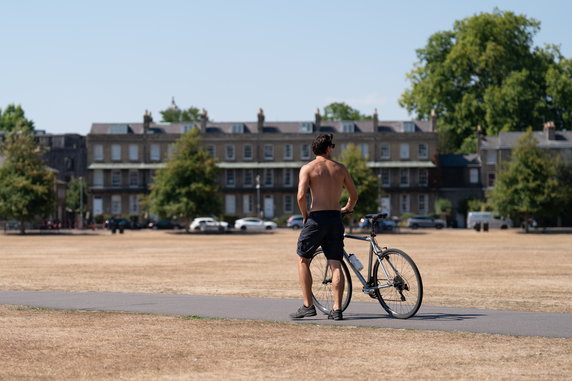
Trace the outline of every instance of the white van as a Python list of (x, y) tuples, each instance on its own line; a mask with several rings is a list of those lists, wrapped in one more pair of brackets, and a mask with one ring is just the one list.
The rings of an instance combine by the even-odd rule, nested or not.
[(512, 223), (511, 219), (507, 218), (502, 218), (494, 217), (492, 212), (469, 212), (467, 218), (467, 228), (473, 229), (477, 224), (481, 224), (488, 223), (489, 228), (503, 229), (507, 229), (512, 227)]

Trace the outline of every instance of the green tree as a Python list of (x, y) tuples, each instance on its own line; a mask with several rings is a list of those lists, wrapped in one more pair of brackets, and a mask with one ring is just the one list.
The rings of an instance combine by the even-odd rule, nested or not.
[(188, 230), (188, 221), (193, 216), (220, 214), (222, 204), (216, 162), (199, 144), (198, 129), (192, 129), (177, 140), (175, 153), (173, 159), (167, 162), (167, 167), (159, 170), (151, 187), (151, 191), (146, 202), (152, 213), (164, 218), (178, 217), (187, 221), (186, 226)]
[[(520, 139), (518, 145), (514, 150), (510, 161), (506, 163), (499, 173), (495, 186), (489, 193), (489, 201), (500, 214), (506, 216), (518, 216), (528, 221), (530, 217), (546, 216), (555, 213), (557, 207), (562, 200), (559, 190), (556, 168), (549, 156), (538, 147), (538, 143), (532, 133), (530, 127)], [(527, 233), (529, 224), (525, 223)]]
[(88, 199), (87, 186), (86, 180), (83, 178), (74, 178), (67, 183), (66, 199), (66, 208), (74, 213), (83, 213), (84, 217), (87, 210), (87, 203)]
[(328, 105), (324, 108), (323, 120), (348, 121), (369, 120), (373, 117), (362, 114), (357, 110), (343, 102), (335, 102)]
[(541, 129), (544, 120), (554, 120), (558, 128), (571, 123), (572, 107), (572, 64), (562, 56), (556, 46), (537, 48), (533, 46), (533, 38), (540, 29), (540, 23), (532, 18), (497, 9), (491, 13), (483, 13), (455, 22), (452, 30), (439, 32), (430, 36), (426, 47), (417, 50), (418, 61), (408, 76), (412, 86), (403, 93), (399, 103), (411, 113), (416, 113), (418, 118), (429, 118), (433, 109), (437, 115), (439, 132), (443, 135), (441, 152), (475, 152), (476, 145), (475, 127), (480, 125), (487, 135), (496, 135), (500, 131), (524, 131), (529, 125)]
[(197, 108), (192, 106), (185, 110), (182, 110), (178, 108), (172, 107), (159, 112), (162, 116), (162, 122), (176, 123), (179, 122), (198, 122), (200, 119), (200, 110)]
[(4, 131), (7, 132), (19, 130), (32, 131), (34, 130), (34, 125), (33, 121), (29, 120), (25, 117), (25, 113), (20, 105), (9, 104), (3, 112), (0, 107), (0, 131)]
[(0, 150), (0, 154), (3, 158), (3, 164), (0, 168), (0, 215), (4, 217), (17, 220), (20, 224), (20, 232), (25, 235), (25, 222), (31, 221), (35, 216), (44, 216), (52, 212), (55, 199), (55, 177), (53, 172), (47, 169), (43, 160), (41, 148), (35, 141), (32, 133), (25, 130), (16, 130), (8, 133), (5, 141)]
[[(356, 186), (359, 198), (353, 213), (352, 218), (359, 218), (367, 214), (377, 212), (379, 205), (379, 201), (380, 191), (378, 179), (374, 174), (371, 169), (367, 167), (367, 161), (363, 158), (360, 148), (353, 144), (349, 144), (340, 156), (339, 161), (346, 166)], [(342, 196), (342, 204), (346, 203), (349, 196), (344, 189)]]

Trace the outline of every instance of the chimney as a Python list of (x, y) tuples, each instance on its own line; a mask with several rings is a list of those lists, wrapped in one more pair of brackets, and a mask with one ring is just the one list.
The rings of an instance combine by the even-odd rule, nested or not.
[(555, 125), (553, 121), (549, 121), (544, 124), (544, 131), (546, 140), (555, 140)]
[(257, 126), (257, 133), (263, 133), (264, 124), (265, 120), (264, 112), (262, 108), (260, 108), (258, 113), (257, 115), (258, 119)]
[(150, 125), (153, 121), (151, 113), (147, 110), (145, 110), (143, 121), (143, 133), (146, 135), (148, 132)]
[[(432, 132), (436, 132), (437, 128), (437, 117), (435, 109), (431, 109), (430, 119), (431, 125), (431, 130)], [(479, 127), (480, 129), (480, 126)]]
[(203, 108), (200, 113), (199, 117), (200, 121), (200, 132), (202, 133), (206, 133), (207, 124), (208, 120), (208, 115), (207, 111)]
[(480, 149), (482, 137), (484, 135), (482, 129), (481, 125), (477, 125), (476, 132), (476, 152), (480, 157)]
[(377, 132), (378, 126), (378, 112), (377, 108), (374, 109), (373, 120), (373, 132)]
[(315, 131), (318, 131), (319, 133), (321, 126), (321, 117), (320, 110), (318, 107), (315, 114)]

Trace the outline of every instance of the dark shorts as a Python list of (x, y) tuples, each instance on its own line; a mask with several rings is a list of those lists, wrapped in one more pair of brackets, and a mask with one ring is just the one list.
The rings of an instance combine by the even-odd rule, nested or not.
[(311, 212), (298, 238), (297, 250), (297, 254), (304, 258), (311, 258), (319, 246), (321, 246), (327, 259), (332, 260), (341, 260), (343, 255), (343, 241), (344, 227), (340, 211), (336, 210), (321, 211)]

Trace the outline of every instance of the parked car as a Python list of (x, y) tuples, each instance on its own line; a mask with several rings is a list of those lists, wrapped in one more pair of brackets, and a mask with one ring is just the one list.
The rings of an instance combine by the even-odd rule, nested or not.
[(110, 218), (104, 222), (104, 228), (106, 228), (111, 231), (115, 234), (118, 229), (121, 234), (126, 229), (128, 229), (130, 224), (128, 220), (123, 218)]
[(303, 227), (303, 216), (301, 215), (293, 215), (289, 217), (287, 221), (287, 227), (294, 229), (294, 230), (299, 229)]
[(508, 218), (495, 217), (492, 212), (469, 212), (467, 216), (467, 227), (473, 229), (478, 228), (476, 227), (480, 224), (482, 227), (486, 222), (490, 228), (503, 229), (507, 229), (513, 227), (512, 221)]
[(177, 229), (181, 229), (184, 227), (179, 224), (175, 223), (170, 220), (166, 219), (165, 219), (154, 222), (150, 222), (148, 225), (149, 228), (153, 229), (162, 230)]
[(190, 230), (193, 231), (226, 231), (230, 229), (228, 222), (220, 221), (220, 222), (215, 219), (211, 217), (199, 217), (192, 220), (190, 226)]
[(431, 228), (433, 227), (437, 229), (443, 229), (446, 225), (446, 221), (429, 216), (423, 216), (417, 215), (419, 216), (413, 216), (409, 218), (408, 223), (408, 227), (413, 229), (422, 228)]
[[(392, 231), (396, 229), (397, 225), (395, 221), (391, 220), (378, 220), (377, 222), (376, 220), (375, 232), (378, 233), (384, 231)], [(362, 218), (359, 223), (358, 226), (363, 229), (368, 229), (370, 226), (369, 220), (364, 218)]]
[(277, 224), (273, 222), (269, 221), (264, 221), (258, 218), (248, 217), (249, 218), (244, 218), (236, 220), (234, 225), (235, 229), (238, 229), (243, 231), (250, 230), (271, 230), (277, 228)]

